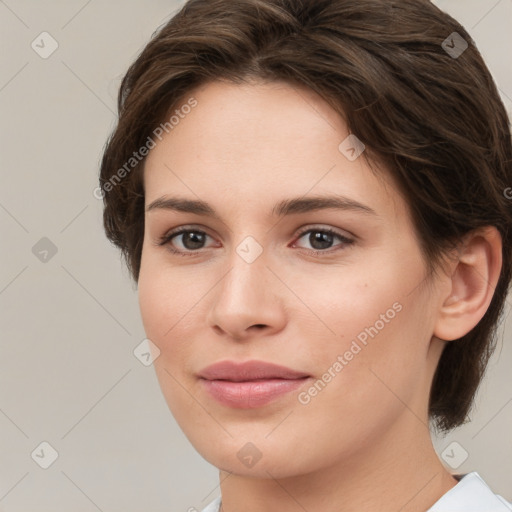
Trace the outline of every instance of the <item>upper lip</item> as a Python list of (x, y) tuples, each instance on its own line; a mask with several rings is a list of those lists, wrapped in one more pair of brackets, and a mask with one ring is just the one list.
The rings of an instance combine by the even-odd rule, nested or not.
[(227, 380), (236, 382), (269, 379), (298, 379), (310, 376), (307, 373), (301, 372), (276, 364), (263, 361), (254, 360), (243, 362), (238, 362), (226, 360), (218, 362), (207, 367), (199, 372), (199, 377), (208, 380)]

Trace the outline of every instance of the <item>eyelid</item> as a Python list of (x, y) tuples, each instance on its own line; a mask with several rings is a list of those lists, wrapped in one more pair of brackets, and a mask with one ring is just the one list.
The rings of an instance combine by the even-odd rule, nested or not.
[(345, 239), (349, 239), (354, 241), (357, 237), (347, 230), (343, 230), (329, 226), (319, 224), (317, 225), (309, 225), (303, 228), (300, 228), (295, 236), (300, 238), (306, 233), (310, 231), (319, 231), (328, 232)]

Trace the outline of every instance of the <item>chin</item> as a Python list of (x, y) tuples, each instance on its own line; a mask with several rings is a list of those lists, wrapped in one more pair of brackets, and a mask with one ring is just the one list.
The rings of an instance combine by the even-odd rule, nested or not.
[(307, 473), (315, 469), (315, 461), (306, 460), (303, 453), (299, 452), (291, 446), (287, 446), (281, 439), (276, 446), (258, 436), (254, 436), (262, 441), (251, 442), (247, 436), (229, 438), (224, 444), (218, 440), (210, 440), (202, 438), (199, 443), (193, 442), (194, 448), (208, 462), (220, 470), (237, 475), (268, 479), (273, 478), (282, 479)]

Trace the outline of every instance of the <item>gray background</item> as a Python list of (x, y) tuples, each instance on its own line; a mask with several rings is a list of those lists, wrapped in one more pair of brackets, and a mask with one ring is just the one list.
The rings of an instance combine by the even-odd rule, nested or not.
[[(181, 5), (174, 1), (54, 0), (50, 1), (0, 0), (0, 30), (2, 65), (0, 71), (1, 150), (0, 229), (0, 303), (2, 335), (0, 365), (0, 509), (8, 512), (33, 511), (186, 511), (192, 506), (200, 510), (219, 493), (217, 471), (197, 454), (176, 425), (164, 402), (151, 366), (145, 367), (132, 352), (144, 337), (135, 290), (116, 250), (105, 240), (101, 223), (102, 203), (93, 196), (103, 144), (114, 125), (116, 95), (123, 73), (156, 29)], [(435, 442), (440, 454), (447, 448), (445, 460), (458, 464), (468, 454), (458, 473), (477, 470), (495, 491), (512, 501), (511, 441), (512, 409), (512, 321), (508, 321), (480, 393), (472, 422)], [(440, 0), (435, 3), (458, 19), (469, 31), (483, 55), (499, 87), (507, 108), (512, 111), (512, 0)], [(44, 60), (30, 45), (45, 30), (58, 42), (58, 49)], [(37, 465), (50, 461), (50, 449), (38, 446), (46, 440), (60, 455), (47, 470)], [(50, 48), (51, 40), (45, 38), (45, 52)]]

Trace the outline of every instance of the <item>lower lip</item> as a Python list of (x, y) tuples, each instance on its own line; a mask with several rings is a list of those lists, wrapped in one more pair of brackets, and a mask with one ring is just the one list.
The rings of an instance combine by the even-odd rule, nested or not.
[(201, 379), (207, 391), (219, 402), (225, 405), (235, 408), (251, 409), (263, 406), (290, 392), (295, 391), (305, 384), (308, 378), (302, 378), (300, 379), (274, 379), (251, 381), (237, 382), (221, 380), (211, 380)]

